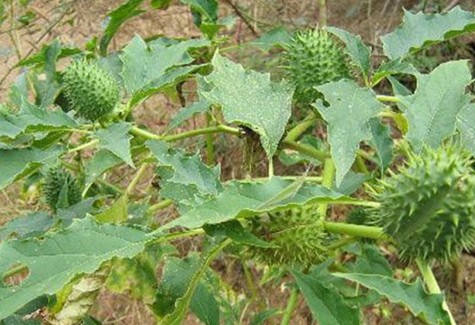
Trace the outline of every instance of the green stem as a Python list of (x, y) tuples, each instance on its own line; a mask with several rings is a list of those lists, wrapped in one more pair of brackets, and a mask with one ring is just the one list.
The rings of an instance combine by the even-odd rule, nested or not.
[[(431, 266), (427, 263), (419, 259), (416, 260), (416, 261), (422, 277), (425, 283), (430, 294), (441, 294), (442, 292), (433, 273)], [(445, 299), (442, 305), (444, 310), (446, 310), (448, 314), (450, 319), (451, 325), (457, 325), (455, 320), (453, 317)]]
[[(213, 165), (214, 161), (214, 138), (212, 133), (208, 133), (205, 137), (206, 137), (206, 162), (209, 166)], [(207, 122), (207, 128), (212, 127), (212, 115), (209, 113), (206, 114)]]
[(304, 119), (304, 120), (299, 123), (288, 132), (284, 140), (285, 141), (295, 141), (306, 131), (312, 126), (313, 126), (315, 121), (316, 121), (316, 117), (314, 112), (310, 112)]
[(351, 224), (338, 222), (334, 222), (324, 221), (324, 228), (329, 232), (343, 235), (347, 235), (355, 237), (359, 237), (375, 239), (390, 239), (383, 233), (383, 228), (379, 227), (368, 226)]
[[(333, 185), (333, 181), (335, 174), (335, 166), (331, 158), (327, 158), (325, 161), (323, 170), (323, 174), (322, 185), (327, 188), (331, 189), (332, 185)], [(325, 217), (327, 213), (328, 204), (322, 204), (318, 206), (317, 211), (319, 215)]]
[(327, 152), (319, 150), (311, 146), (299, 143), (294, 141), (290, 141), (284, 140), (283, 142), (282, 140), (282, 145), (287, 148), (292, 149), (312, 157), (322, 162), (324, 162), (326, 158), (330, 157), (329, 156)]
[(284, 309), (281, 325), (289, 325), (291, 319), (292, 313), (296, 306), (298, 301), (299, 289), (295, 286), (292, 290), (291, 295), (289, 299), (285, 311)]
[(133, 135), (138, 136), (146, 139), (159, 140), (170, 142), (181, 140), (183, 139), (201, 135), (215, 133), (226, 133), (236, 135), (241, 135), (241, 131), (237, 128), (230, 127), (225, 125), (220, 125), (216, 126), (199, 129), (193, 130), (181, 133), (175, 135), (161, 136), (139, 128), (134, 126), (128, 131)]
[(401, 101), (401, 99), (397, 97), (393, 96), (381, 95), (377, 95), (376, 97), (379, 101), (386, 102), (400, 103)]
[(319, 27), (322, 28), (326, 26), (327, 24), (327, 15), (326, 0), (319, 0)]
[(133, 190), (142, 176), (145, 172), (149, 164), (145, 163), (143, 164), (142, 164), (140, 168), (136, 174), (127, 187), (125, 191), (126, 195), (130, 195)]
[(154, 213), (162, 209), (164, 209), (168, 207), (174, 203), (174, 201), (173, 200), (165, 199), (149, 207), (147, 211), (149, 213)]
[(357, 155), (355, 161), (355, 165), (359, 172), (364, 174), (367, 175), (370, 173), (363, 159), (360, 155)]
[[(316, 176), (306, 176), (304, 182), (313, 182), (318, 183), (322, 182), (322, 177)], [(279, 175), (275, 176), (278, 177), (282, 179), (287, 180), (295, 181), (301, 178), (303, 176), (277, 176)], [(248, 179), (250, 180), (248, 181), (264, 182), (269, 180), (269, 178), (267, 177), (259, 177), (257, 178)]]
[(79, 151), (90, 148), (95, 146), (99, 143), (99, 139), (95, 139), (88, 142), (78, 146), (69, 150), (68, 153), (71, 153)]

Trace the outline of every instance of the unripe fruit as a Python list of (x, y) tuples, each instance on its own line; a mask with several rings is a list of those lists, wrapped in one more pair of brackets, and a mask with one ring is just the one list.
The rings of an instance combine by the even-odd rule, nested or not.
[(94, 121), (112, 112), (119, 103), (120, 99), (120, 90), (114, 78), (107, 72), (101, 68), (95, 63), (85, 60), (73, 62), (66, 70), (62, 76), (62, 82), (64, 86), (65, 96), (74, 110), (81, 116), (89, 120)]
[(265, 263), (271, 265), (293, 265), (297, 264), (305, 267), (321, 262), (326, 256), (325, 242), (326, 236), (323, 225), (323, 220), (317, 211), (317, 206), (306, 206), (308, 207), (294, 208), (268, 214), (268, 219), (261, 218), (255, 221), (255, 224), (251, 226), (251, 233), (277, 247), (266, 248), (251, 246), (248, 249), (252, 256)]
[(373, 216), (377, 226), (383, 227), (385, 233), (391, 236), (395, 241), (402, 259), (408, 261), (419, 259), (429, 262), (434, 260), (448, 262), (453, 258), (459, 256), (462, 250), (475, 247), (475, 178), (472, 174), (470, 157), (459, 150), (452, 147), (435, 149), (425, 148), (420, 156), (412, 156), (403, 170), (381, 183), (375, 197), (381, 204)]
[(64, 90), (62, 90), (55, 99), (54, 104), (60, 107), (66, 113), (72, 110), (73, 110), (73, 107), (71, 105), (71, 104), (67, 98), (66, 98)]
[(72, 174), (59, 167), (54, 167), (47, 172), (43, 186), (43, 191), (46, 202), (51, 209), (55, 211), (59, 208), (66, 208), (81, 201), (82, 197), (82, 188)]
[(350, 78), (351, 74), (348, 62), (348, 58), (345, 50), (332, 35), (323, 30), (314, 29), (297, 33), (288, 47), (284, 59), (288, 78), (296, 87), (294, 97), (297, 103), (304, 106), (308, 106), (316, 101), (319, 97), (319, 93), (314, 87), (330, 82), (339, 80), (345, 78)]

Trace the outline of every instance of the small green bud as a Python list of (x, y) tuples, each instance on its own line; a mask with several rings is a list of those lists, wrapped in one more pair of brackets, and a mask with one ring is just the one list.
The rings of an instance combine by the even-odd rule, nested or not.
[(82, 189), (78, 182), (74, 177), (74, 176), (60, 167), (54, 167), (47, 172), (43, 186), (43, 192), (46, 202), (51, 209), (55, 211), (59, 208), (66, 208), (81, 201), (82, 197)]

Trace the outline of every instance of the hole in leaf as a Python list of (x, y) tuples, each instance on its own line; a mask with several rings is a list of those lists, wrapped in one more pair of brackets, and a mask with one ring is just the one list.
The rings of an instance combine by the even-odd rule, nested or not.
[(22, 264), (18, 263), (11, 266), (8, 271), (5, 272), (2, 277), (3, 285), (8, 286), (18, 286), (29, 277), (30, 273), (30, 271), (28, 267), (24, 264)]

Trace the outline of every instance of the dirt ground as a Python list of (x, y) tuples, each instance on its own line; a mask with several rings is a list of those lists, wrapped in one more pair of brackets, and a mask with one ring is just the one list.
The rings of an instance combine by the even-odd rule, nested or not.
[[(30, 3), (29, 8), (35, 12), (39, 18), (31, 27), (8, 33), (3, 32), (10, 25), (5, 22), (0, 38), (0, 101), (7, 98), (9, 84), (14, 81), (20, 71), (12, 69), (19, 59), (27, 57), (55, 38), (59, 38), (65, 44), (82, 46), (91, 39), (91, 35), (100, 35), (104, 28), (107, 13), (121, 2), (116, 0), (78, 0), (74, 1), (56, 0), (37, 0)], [(236, 6), (251, 27), (239, 19), (236, 26), (229, 35), (233, 41), (245, 42), (273, 27), (284, 25), (299, 28), (317, 25), (319, 13), (316, 0), (219, 0), (222, 17), (231, 14), (236, 15)], [(418, 0), (327, 0), (328, 10), (328, 24), (362, 35), (364, 41), (372, 45), (377, 54), (381, 47), (379, 36), (386, 34), (399, 24), (404, 8), (413, 8), (423, 2)], [(112, 48), (119, 49), (137, 33), (144, 38), (157, 34), (162, 34), (173, 37), (187, 37), (200, 35), (194, 26), (189, 9), (175, 0), (167, 11), (151, 11), (134, 18), (125, 24), (111, 44)], [(106, 324), (155, 324), (143, 304), (123, 296), (103, 292), (100, 297), (100, 307), (94, 312)], [(448, 290), (451, 306), (460, 325), (475, 325), (475, 257), (467, 254), (464, 258), (464, 292), (453, 292)], [(178, 104), (164, 98), (158, 98), (142, 106), (136, 113), (136, 118), (148, 127), (158, 132), (164, 127), (172, 114), (179, 108)], [(19, 187), (12, 186), (0, 192), (0, 224), (27, 211), (39, 209), (37, 202), (19, 194)], [(392, 316), (384, 317), (383, 305), (366, 310), (366, 325), (390, 325), (417, 324), (406, 312), (399, 308), (392, 309)], [(269, 306), (284, 308), (289, 292), (285, 290), (265, 286), (259, 289), (262, 296), (266, 297)], [(291, 324), (296, 325), (310, 324), (310, 312), (301, 298)], [(225, 179), (235, 177), (234, 157), (224, 155), (220, 159)], [(459, 4), (466, 9), (475, 8), (474, 0), (456, 1), (439, 1), (444, 9)], [(243, 276), (231, 270), (223, 274), (226, 280), (238, 287), (244, 283)], [(442, 268), (436, 271), (442, 284), (451, 282), (449, 273)], [(192, 128), (204, 122), (196, 118), (184, 127)], [(238, 59), (252, 60), (247, 53), (237, 52)], [(191, 317), (184, 323), (192, 325), (198, 323)], [(257, 278), (259, 271), (253, 270), (253, 275)]]

